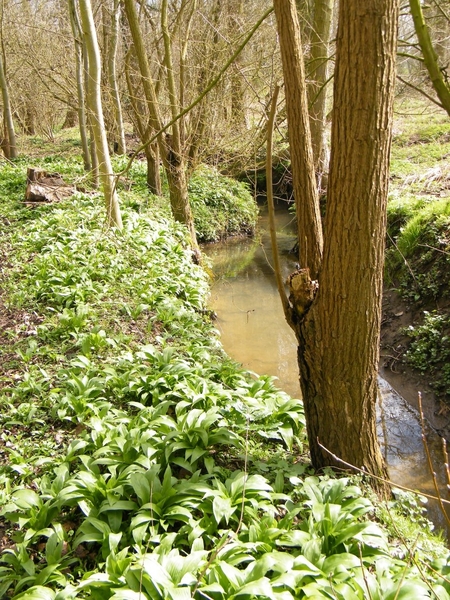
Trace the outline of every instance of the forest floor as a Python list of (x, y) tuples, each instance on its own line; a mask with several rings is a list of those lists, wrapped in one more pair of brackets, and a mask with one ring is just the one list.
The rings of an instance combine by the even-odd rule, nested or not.
[[(132, 187), (120, 190), (125, 228), (121, 233), (104, 228), (104, 207), (98, 193), (76, 193), (70, 201), (28, 208), (22, 201), (29, 156), (23, 155), (14, 164), (2, 163), (0, 181), (0, 289), (0, 551), (0, 597), (51, 600), (82, 598), (153, 599), (261, 597), (288, 600), (305, 597), (364, 598), (369, 587), (371, 597), (437, 598), (450, 600), (447, 557), (449, 549), (434, 534), (414, 494), (396, 492), (396, 498), (381, 502), (361, 477), (338, 478), (334, 472), (314, 473), (308, 456), (303, 406), (276, 388), (272, 378), (250, 374), (224, 354), (216, 331), (205, 310), (209, 284), (205, 271), (192, 263), (185, 230), (170, 219), (166, 201), (148, 197), (144, 164), (135, 164), (129, 175)], [(59, 172), (72, 182), (85, 177), (79, 157), (57, 154), (55, 145), (46, 157), (35, 157), (40, 166)], [(217, 175), (201, 174), (195, 192), (217, 197)], [(415, 211), (403, 203), (390, 216), (391, 231), (401, 216), (404, 227)], [(385, 312), (400, 333), (401, 308), (393, 304)], [(399, 289), (411, 288), (393, 259)], [(404, 169), (419, 142), (407, 147)], [(449, 129), (439, 123), (438, 140), (442, 141)], [(209, 205), (203, 212), (205, 219), (212, 214)]]

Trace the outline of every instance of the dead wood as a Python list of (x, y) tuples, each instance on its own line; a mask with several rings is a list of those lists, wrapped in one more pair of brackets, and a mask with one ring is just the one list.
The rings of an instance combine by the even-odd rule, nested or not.
[(74, 186), (66, 184), (60, 174), (56, 173), (48, 173), (44, 170), (31, 167), (27, 169), (27, 185), (25, 195), (25, 202), (29, 203), (46, 202), (58, 202), (65, 198), (72, 196), (76, 190)]

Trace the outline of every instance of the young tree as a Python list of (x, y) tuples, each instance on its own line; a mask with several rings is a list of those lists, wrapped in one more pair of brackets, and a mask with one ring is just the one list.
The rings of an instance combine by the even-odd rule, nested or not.
[(121, 18), (121, 9), (120, 0), (112, 0), (103, 4), (104, 12), (104, 20), (103, 24), (105, 32), (105, 41), (106, 67), (108, 82), (108, 90), (111, 97), (114, 118), (113, 120), (112, 135), (115, 152), (123, 155), (126, 151), (125, 133), (122, 112), (122, 107), (117, 76), (117, 56), (119, 44), (119, 26)]
[(88, 59), (88, 70), (87, 75), (89, 79), (87, 101), (98, 160), (99, 170), (107, 212), (107, 220), (109, 224), (114, 225), (120, 229), (122, 228), (122, 222), (120, 210), (106, 136), (101, 99), (101, 61), (92, 9), (90, 0), (79, 0), (79, 4), (81, 23)]
[(0, 7), (0, 20), (1, 28), (0, 35), (1, 39), (0, 52), (0, 85), (3, 102), (3, 112), (5, 139), (2, 142), (2, 147), (7, 157), (12, 159), (17, 158), (17, 150), (15, 132), (11, 106), (9, 88), (6, 73), (4, 57), (5, 56), (3, 40), (4, 40), (3, 33), (3, 26), (4, 0), (2, 0)]
[(311, 136), (316, 174), (319, 190), (322, 185), (322, 176), (328, 168), (327, 160), (326, 133), (326, 111), (327, 85), (330, 71), (329, 66), (329, 44), (333, 11), (333, 0), (315, 0), (313, 24), (310, 35), (309, 79), (308, 94)]
[(76, 80), (77, 94), (78, 104), (77, 108), (84, 168), (86, 171), (90, 171), (91, 165), (86, 110), (86, 95), (83, 70), (84, 65), (83, 54), (83, 48), (82, 33), (75, 0), (68, 0), (69, 13), (69, 17), (75, 45), (75, 58)]
[[(375, 414), (377, 386), (386, 210), (395, 72), (395, 59), (398, 5), (397, 0), (341, 0), (339, 6), (330, 167), (323, 255), (318, 250), (321, 246), (322, 226), (314, 211), (304, 211), (303, 204), (318, 205), (316, 190), (299, 186), (300, 174), (294, 181), (297, 209), (302, 216), (299, 232), (301, 243), (300, 265), (306, 269), (291, 276), (291, 305), (288, 315), (299, 341), (298, 356), (311, 456), (314, 467), (341, 466), (336, 457), (376, 475), (385, 475), (385, 469), (377, 440)], [(297, 154), (307, 155), (302, 167), (313, 172), (311, 143), (302, 75), (291, 81), (301, 59), (299, 26), (294, 0), (275, 0), (274, 4), (278, 25), (285, 78), (288, 122), (293, 169), (298, 169)], [(319, 286), (308, 278), (308, 267)], [(297, 92), (296, 104), (289, 96)]]
[(450, 117), (450, 87), (446, 70), (448, 66), (444, 69), (439, 63), (439, 59), (433, 44), (429, 29), (426, 22), (420, 0), (409, 0), (411, 14), (413, 18), (415, 30), (423, 57), (424, 63), (429, 75), (434, 89), (441, 105)]
[[(182, 151), (179, 121), (173, 123), (170, 135), (162, 134), (158, 136), (158, 145), (168, 181), (171, 207), (174, 220), (185, 224), (189, 230), (193, 251), (199, 255), (198, 247), (192, 213), (188, 196), (186, 166), (186, 159)], [(149, 63), (134, 0), (124, 0), (125, 13), (128, 21), (138, 64), (141, 74), (143, 87), (150, 117), (150, 122), (154, 131), (159, 133), (163, 128), (163, 120)], [(163, 60), (167, 76), (169, 104), (171, 117), (177, 117), (179, 110), (179, 105), (176, 97), (171, 46), (171, 40), (167, 18), (167, 2), (163, 0), (161, 7), (161, 21), (165, 52)]]
[(2, 54), (3, 54), (0, 50), (0, 84), (3, 101), (3, 113), (5, 138), (2, 143), (2, 147), (7, 157), (13, 159), (17, 157), (17, 150), (14, 125), (10, 100), (8, 83), (7, 81)]

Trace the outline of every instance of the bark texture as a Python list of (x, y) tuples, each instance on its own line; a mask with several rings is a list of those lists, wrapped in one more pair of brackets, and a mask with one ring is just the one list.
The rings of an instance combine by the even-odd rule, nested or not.
[(339, 6), (330, 174), (327, 201), (324, 254), (318, 291), (311, 308), (299, 325), (299, 363), (312, 461), (316, 467), (343, 466), (319, 446), (320, 441), (334, 454), (359, 468), (363, 467), (375, 475), (385, 475), (385, 470), (376, 435), (377, 372), (378, 368), (386, 212), (395, 74), (395, 57), (398, 7), (397, 0), (341, 0)]
[[(174, 219), (186, 225), (190, 234), (192, 248), (196, 256), (200, 257), (192, 213), (190, 206), (188, 195), (185, 160), (180, 147), (180, 133), (178, 124), (174, 123), (172, 129), (173, 135), (166, 135), (162, 134), (158, 136), (158, 145), (167, 177), (169, 189), (171, 208)], [(124, 0), (125, 13), (127, 18), (142, 79), (142, 83), (150, 117), (150, 123), (155, 133), (163, 129), (156, 91), (148, 60), (134, 0)], [(166, 30), (164, 36), (165, 49), (166, 53), (164, 61), (168, 75), (169, 98), (172, 115), (176, 115), (177, 108), (176, 104), (176, 92), (172, 69), (170, 41), (170, 36)], [(162, 18), (164, 19), (167, 4), (164, 0), (162, 7)], [(168, 25), (163, 23), (163, 30)]]
[(84, 71), (83, 46), (81, 28), (75, 2), (74, 0), (68, 0), (70, 21), (75, 45), (75, 66), (77, 90), (78, 110), (77, 108), (84, 167), (85, 171), (91, 171), (91, 165), (87, 124), (85, 91), (83, 69)]
[(121, 15), (121, 11), (120, 0), (113, 0), (112, 13), (110, 16), (109, 41), (107, 62), (108, 70), (108, 80), (113, 102), (115, 130), (116, 142), (117, 146), (116, 153), (121, 155), (126, 152), (126, 144), (121, 102), (117, 77), (117, 71), (116, 67), (119, 36), (119, 27)]

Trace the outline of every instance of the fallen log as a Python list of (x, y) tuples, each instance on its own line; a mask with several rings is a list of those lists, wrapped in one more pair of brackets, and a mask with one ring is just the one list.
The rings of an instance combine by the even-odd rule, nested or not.
[(76, 190), (74, 186), (66, 184), (60, 174), (56, 173), (49, 173), (41, 169), (30, 167), (27, 170), (27, 185), (25, 193), (25, 202), (29, 203), (46, 202), (58, 202), (65, 198), (72, 196)]

